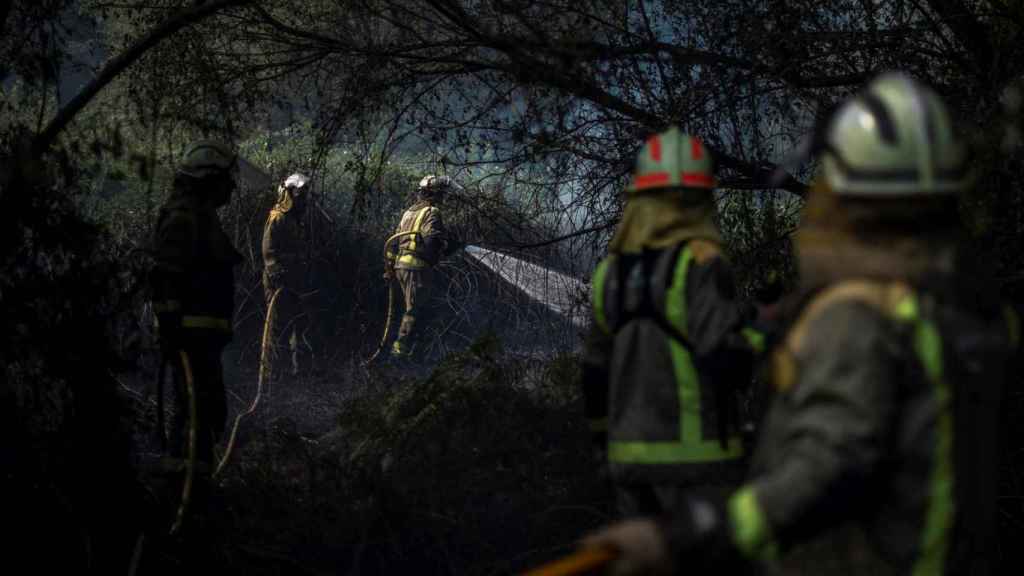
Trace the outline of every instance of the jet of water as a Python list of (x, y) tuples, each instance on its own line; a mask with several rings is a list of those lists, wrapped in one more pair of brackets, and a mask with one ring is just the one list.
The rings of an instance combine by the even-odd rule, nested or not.
[(465, 253), (479, 263), (497, 274), (506, 281), (515, 286), (530, 298), (571, 321), (576, 327), (586, 327), (589, 322), (589, 316), (587, 308), (589, 289), (587, 285), (580, 280), (537, 264), (478, 246), (470, 245), (465, 247)]

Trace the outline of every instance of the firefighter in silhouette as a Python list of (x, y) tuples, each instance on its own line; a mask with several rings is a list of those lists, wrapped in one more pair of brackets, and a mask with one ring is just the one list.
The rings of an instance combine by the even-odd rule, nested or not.
[[(308, 337), (311, 320), (306, 302), (308, 298), (306, 254), (309, 248), (304, 222), (308, 196), (309, 177), (297, 173), (289, 176), (279, 188), (277, 202), (271, 210), (265, 225), (262, 242), (262, 253), (264, 261), (263, 284), (268, 310), (267, 319), (272, 348), (270, 356), (271, 367), (278, 373), (282, 355), (288, 354), (288, 371), (294, 376), (311, 361), (312, 355)], [(273, 296), (280, 288), (280, 292), (271, 314), (269, 307)]]
[(174, 366), (175, 409), (171, 433), (170, 454), (178, 458), (185, 458), (190, 409), (187, 378), (191, 376), (197, 419), (194, 425), (197, 460), (206, 466), (213, 464), (213, 448), (223, 431), (226, 417), (226, 404), (221, 362), (221, 352), (231, 338), (234, 291), (233, 267), (243, 260), (223, 230), (216, 210), (229, 201), (236, 186), (237, 160), (235, 151), (218, 141), (200, 141), (188, 147), (175, 174), (171, 193), (159, 212), (153, 243), (155, 266), (151, 274), (153, 305), (157, 318), (160, 342), (165, 358)]
[(605, 451), (621, 514), (656, 514), (672, 508), (687, 490), (698, 487), (724, 490), (742, 479), (744, 453), (738, 423), (737, 388), (749, 384), (756, 335), (742, 324), (749, 315), (738, 299), (731, 269), (724, 255), (714, 213), (712, 158), (699, 139), (672, 128), (649, 139), (640, 153), (620, 225), (610, 245), (610, 254), (596, 268), (591, 287), (595, 325), (587, 344), (583, 367), (583, 386), (587, 412), (596, 443)]
[[(788, 331), (771, 356), (775, 394), (746, 483), (725, 499), (694, 497), (681, 501), (670, 517), (630, 520), (599, 532), (585, 543), (618, 550), (615, 571), (622, 574), (729, 573), (746, 562), (775, 563), (798, 544), (816, 537), (833, 546), (845, 573), (902, 574), (993, 574), (998, 412), (1003, 383), (1016, 352), (1020, 330), (1017, 314), (1001, 305), (997, 293), (958, 242), (957, 194), (969, 185), (967, 159), (942, 101), (931, 89), (903, 75), (890, 72), (844, 103), (821, 128), (814, 150), (821, 155), (821, 171), (809, 195), (796, 245), (802, 285), (788, 303)], [(848, 558), (840, 556), (843, 550), (858, 550)]]
[(432, 293), (436, 287), (434, 268), (440, 259), (458, 249), (460, 245), (449, 233), (444, 224), (441, 208), (447, 194), (452, 191), (454, 184), (448, 176), (427, 175), (419, 183), (416, 202), (405, 211), (394, 236), (396, 257), (393, 264), (395, 278), (401, 290), (404, 306), (404, 312), (397, 337), (391, 347), (391, 358), (395, 360), (406, 360), (423, 353), (423, 333), (433, 314)]

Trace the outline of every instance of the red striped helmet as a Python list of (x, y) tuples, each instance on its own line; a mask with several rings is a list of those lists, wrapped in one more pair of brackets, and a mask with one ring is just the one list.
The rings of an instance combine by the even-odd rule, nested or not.
[(638, 156), (635, 173), (627, 189), (631, 194), (656, 189), (677, 187), (703, 189), (714, 189), (716, 184), (713, 174), (712, 159), (708, 150), (698, 138), (683, 133), (676, 126), (649, 138)]

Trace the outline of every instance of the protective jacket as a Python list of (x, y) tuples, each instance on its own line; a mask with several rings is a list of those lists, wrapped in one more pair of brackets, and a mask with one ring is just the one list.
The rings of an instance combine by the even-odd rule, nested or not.
[(283, 365), (290, 364), (290, 372), (295, 375), (310, 363), (312, 352), (308, 336), (313, 323), (309, 295), (305, 294), (307, 285), (307, 268), (304, 256), (309, 242), (300, 212), (293, 205), (292, 200), (286, 191), (282, 191), (281, 198), (271, 211), (265, 224), (262, 242), (262, 250), (264, 261), (263, 283), (266, 301), (269, 308), (274, 294), (280, 289), (272, 314), (268, 313), (266, 322), (271, 344), (271, 354), (265, 359), (274, 375), (278, 376)]
[(639, 253), (613, 253), (598, 265), (591, 284), (595, 327), (588, 343), (582, 372), (587, 414), (593, 430), (607, 429), (608, 459), (612, 478), (620, 484), (678, 484), (738, 481), (743, 453), (737, 422), (734, 388), (749, 381), (752, 350), (740, 336), (744, 315), (737, 301), (731, 272), (716, 242), (695, 238), (661, 249), (646, 249)]
[(155, 266), (151, 274), (154, 308), (157, 313), (181, 311), (181, 328), (209, 330), (231, 337), (234, 296), (233, 267), (243, 260), (223, 230), (216, 211), (203, 205), (196, 196), (175, 192), (159, 212), (154, 237)]
[(262, 243), (262, 251), (265, 272), (274, 285), (281, 281), (296, 290), (304, 282), (302, 260), (305, 247), (305, 231), (299, 215), (278, 203), (270, 212), (264, 228)]
[[(997, 294), (980, 269), (966, 269), (970, 261), (958, 255), (945, 229), (893, 235), (882, 241), (878, 231), (872, 237), (850, 234), (835, 226), (824, 227), (811, 220), (797, 236), (803, 288), (787, 302), (785, 335), (771, 354), (772, 382), (777, 394), (764, 422), (747, 481), (724, 505), (728, 521), (721, 524), (731, 548), (745, 558), (773, 562), (783, 552), (814, 537), (837, 552), (850, 549), (851, 537), (867, 538), (857, 557), (837, 560), (851, 572), (858, 564), (874, 574), (892, 571), (903, 574), (992, 573), (995, 481), (998, 476), (998, 410), (1008, 369), (1018, 355), (1020, 327), (1017, 313), (1000, 305)], [(684, 541), (685, 518), (669, 530), (670, 540)]]
[(416, 270), (436, 265), (446, 251), (448, 244), (448, 233), (444, 224), (439, 208), (428, 202), (422, 201), (410, 207), (403, 215), (396, 233), (412, 232), (397, 239), (398, 257), (395, 263), (395, 268)]
[[(161, 339), (177, 333), (174, 345), (186, 354), (194, 384), (197, 408), (197, 455), (200, 461), (212, 462), (214, 445), (222, 433), (226, 418), (226, 403), (220, 358), (222, 349), (231, 338), (234, 301), (233, 267), (242, 260), (222, 228), (215, 208), (201, 202), (199, 196), (176, 190), (160, 211), (154, 235), (155, 266), (151, 273), (154, 310), (162, 322), (180, 322), (179, 326), (160, 326)], [(167, 360), (172, 362), (176, 392), (174, 417), (172, 421), (170, 451), (173, 456), (185, 456), (189, 407), (186, 391), (186, 370), (181, 358), (176, 354)]]

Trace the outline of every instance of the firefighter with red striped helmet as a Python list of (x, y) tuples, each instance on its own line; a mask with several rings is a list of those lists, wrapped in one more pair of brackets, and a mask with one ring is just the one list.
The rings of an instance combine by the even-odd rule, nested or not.
[[(811, 150), (821, 157), (820, 172), (810, 190), (795, 245), (801, 280), (785, 308), (786, 332), (771, 352), (771, 382), (775, 390), (745, 482), (729, 495), (691, 494), (668, 515), (625, 521), (587, 538), (586, 545), (617, 550), (615, 574), (735, 573), (749, 563), (780, 573), (805, 571), (807, 557), (796, 550), (812, 548), (833, 553), (814, 560), (819, 572), (854, 574), (991, 574), (1008, 572), (999, 567), (997, 522), (999, 413), (1007, 381), (1019, 372), (1021, 323), (1017, 312), (1003, 305), (991, 273), (959, 240), (958, 196), (972, 185), (971, 163), (945, 103), (930, 87), (902, 73), (885, 73), (848, 99), (819, 127)], [(673, 455), (676, 449), (662, 442), (641, 450), (631, 447), (620, 456), (651, 460)], [(681, 401), (683, 441), (695, 414)], [(684, 374), (691, 368), (674, 360), (673, 369)]]
[(635, 172), (628, 186), (623, 218), (611, 242), (610, 253), (597, 267), (591, 284), (594, 324), (586, 349), (582, 373), (586, 408), (597, 449), (606, 459), (622, 515), (660, 514), (672, 509), (686, 492), (697, 486), (729, 486), (741, 480), (743, 449), (738, 425), (735, 386), (748, 381), (754, 345), (760, 344), (756, 334), (744, 329), (745, 310), (739, 300), (715, 220), (713, 161), (702, 141), (673, 127), (650, 138), (639, 153)]

